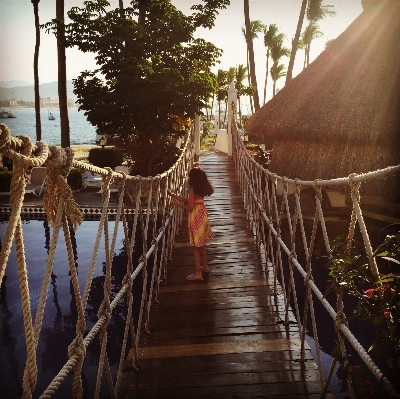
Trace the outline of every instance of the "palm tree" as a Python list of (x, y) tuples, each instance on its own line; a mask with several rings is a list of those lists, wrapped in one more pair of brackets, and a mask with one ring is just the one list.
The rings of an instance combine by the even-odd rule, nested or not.
[(316, 38), (322, 37), (323, 33), (319, 30), (319, 26), (314, 22), (310, 22), (310, 23), (306, 28), (302, 35), (302, 45), (305, 51), (305, 57), (304, 62), (303, 69), (307, 66), (309, 65), (310, 46), (312, 41)]
[(276, 92), (276, 83), (278, 79), (284, 76), (286, 76), (285, 65), (281, 64), (280, 65), (278, 61), (275, 61), (272, 66), (270, 71), (272, 80), (273, 80), (273, 96), (275, 96)]
[[(230, 86), (230, 83), (235, 81), (236, 72), (236, 68), (234, 67), (230, 67), (226, 72), (226, 93)], [(226, 122), (227, 111), (228, 109), (228, 102), (227, 104), (228, 98), (227, 94), (224, 100), (225, 100), (225, 104), (224, 121), (224, 126)]]
[(119, 0), (119, 4), (120, 14), (121, 18), (124, 18), (124, 9), (123, 0)]
[[(245, 24), (245, 28), (241, 28), (246, 40), (247, 50), (247, 60), (249, 80), (249, 84), (253, 85), (255, 89), (253, 97), (255, 112), (260, 108), (256, 77), (255, 68), (254, 53), (253, 44), (253, 40), (258, 37), (258, 33), (262, 32), (265, 26), (261, 21), (250, 21), (249, 10), (249, 0), (244, 0), (244, 8)], [(252, 112), (254, 112), (253, 105), (251, 101)]]
[(294, 64), (296, 54), (300, 37), (307, 4), (307, 0), (302, 0), (302, 4), (301, 7), (298, 21), (295, 35), (292, 41), (292, 47), (288, 68), (286, 78), (286, 84), (292, 79), (292, 75)]
[(70, 129), (68, 113), (67, 98), (67, 87), (66, 64), (65, 26), (64, 23), (65, 18), (64, 15), (64, 0), (56, 0), (57, 40), (58, 75), (58, 87), (59, 103), (60, 115), (61, 137), (61, 147), (64, 148), (70, 147)]
[(247, 90), (249, 86), (245, 87), (242, 83), (248, 76), (247, 70), (244, 66), (243, 64), (239, 64), (236, 69), (235, 74), (235, 87), (237, 90), (238, 103), (239, 123), (241, 126), (242, 122), (241, 105), (240, 99), (243, 95), (247, 94)]
[(273, 97), (276, 93), (276, 81), (281, 77), (286, 76), (286, 72), (284, 70), (284, 65), (280, 64), (281, 57), (286, 57), (290, 56), (290, 50), (283, 46), (283, 38), (279, 34), (271, 44), (270, 54), (273, 61), (273, 64), (271, 68), (271, 77), (273, 81)]
[(263, 102), (265, 105), (266, 101), (266, 94), (267, 84), (269, 72), (269, 60), (271, 48), (274, 42), (274, 40), (276, 40), (280, 38), (284, 38), (284, 34), (278, 34), (279, 30), (278, 26), (275, 24), (270, 24), (268, 30), (264, 27), (264, 44), (267, 49), (266, 54), (266, 72), (264, 88), (264, 95)]
[(41, 0), (31, 0), (34, 8), (34, 12), (36, 33), (36, 39), (34, 57), (34, 86), (35, 106), (36, 128), (36, 137), (37, 141), (41, 141), (42, 137), (41, 127), (40, 106), (39, 81), (38, 67), (38, 63), (40, 43), (40, 28), (38, 10), (38, 5)]
[(305, 33), (307, 37), (304, 41), (306, 45), (307, 63), (307, 67), (309, 64), (309, 56), (311, 43), (314, 38), (321, 37), (324, 35), (319, 29), (317, 22), (327, 17), (336, 15), (336, 11), (332, 10), (333, 6), (331, 5), (324, 5), (322, 0), (309, 0), (307, 11), (307, 18), (309, 21), (308, 27), (306, 29)]
[(218, 129), (222, 128), (221, 127), (221, 101), (225, 101), (224, 100), (227, 94), (226, 89), (227, 75), (226, 77), (227, 72), (221, 69), (219, 69), (217, 73), (217, 90), (216, 92), (218, 104)]

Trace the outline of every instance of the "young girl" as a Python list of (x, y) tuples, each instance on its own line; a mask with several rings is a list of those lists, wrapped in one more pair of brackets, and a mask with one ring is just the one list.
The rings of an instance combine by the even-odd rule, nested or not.
[[(208, 214), (204, 204), (204, 197), (212, 194), (214, 190), (208, 179), (206, 174), (202, 168), (198, 167), (193, 167), (189, 173), (189, 186), (188, 197), (182, 197), (175, 194), (168, 190), (168, 194), (177, 201), (171, 201), (171, 205), (180, 207), (189, 211), (188, 216), (188, 224), (190, 243), (192, 247), (196, 272), (187, 276), (186, 280), (203, 280), (202, 273), (210, 273), (211, 271), (208, 266), (206, 249), (205, 244), (211, 241), (213, 237), (208, 218)], [(200, 266), (200, 254), (203, 261), (203, 267)]]

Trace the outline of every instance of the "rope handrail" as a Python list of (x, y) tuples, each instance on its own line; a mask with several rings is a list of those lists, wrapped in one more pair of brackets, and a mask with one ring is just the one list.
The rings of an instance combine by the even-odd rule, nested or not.
[[(238, 175), (239, 184), (243, 197), (250, 229), (253, 232), (258, 249), (264, 253), (268, 268), (271, 267), (274, 275), (274, 288), (277, 293), (277, 285), (278, 273), (281, 277), (281, 283), (287, 315), (289, 310), (291, 297), (294, 305), (296, 321), (301, 332), (302, 348), (301, 358), (304, 359), (305, 337), (305, 327), (309, 313), (311, 318), (321, 384), (326, 393), (336, 360), (332, 364), (331, 370), (325, 379), (320, 359), (320, 350), (313, 304), (313, 297), (318, 300), (338, 326), (337, 334), (343, 358), (346, 359), (346, 352), (343, 339), (346, 338), (375, 377), (388, 393), (394, 397), (399, 397), (396, 391), (348, 327), (346, 320), (340, 317), (343, 307), (342, 297), (337, 298), (337, 310), (335, 310), (319, 289), (314, 281), (311, 266), (311, 259), (317, 232), (317, 225), (321, 227), (325, 248), (329, 254), (331, 252), (324, 214), (323, 215), (321, 188), (327, 188), (331, 186), (350, 186), (353, 209), (348, 235), (353, 235), (355, 223), (358, 222), (372, 273), (377, 277), (379, 273), (360, 205), (360, 186), (362, 182), (390, 176), (400, 171), (400, 164), (375, 171), (327, 180), (306, 181), (277, 175), (260, 165), (250, 154), (241, 138), (236, 125), (236, 117), (234, 108), (232, 121), (233, 159)], [(307, 239), (299, 194), (302, 188), (313, 188), (315, 192), (315, 213), (311, 237)], [(304, 296), (304, 315), (300, 316), (294, 278), (291, 265), (296, 269), (303, 279), (307, 291)], [(307, 269), (298, 261), (296, 253), (296, 234), (299, 234), (304, 245), (304, 252), (307, 263)], [(289, 239), (282, 237), (282, 220), (286, 218)], [(283, 255), (285, 255), (289, 266), (289, 277), (285, 279)], [(294, 204), (290, 202), (289, 184), (294, 185)], [(350, 398), (354, 398), (353, 388), (348, 380)], [(276, 187), (278, 182), (282, 183), (279, 196)], [(294, 206), (294, 217), (290, 214)], [(296, 229), (298, 224), (301, 229)]]
[[(55, 252), (60, 232), (64, 231), (73, 294), (76, 304), (78, 318), (75, 338), (68, 348), (68, 360), (41, 395), (40, 398), (51, 398), (72, 370), (73, 374), (72, 397), (81, 398), (83, 394), (82, 375), (83, 362), (86, 355), (86, 349), (95, 337), (99, 337), (101, 349), (95, 392), (95, 397), (99, 397), (102, 376), (105, 372), (112, 397), (118, 397), (121, 382), (122, 366), (125, 359), (128, 335), (132, 336), (133, 352), (132, 367), (137, 368), (137, 348), (141, 331), (142, 318), (146, 317), (146, 327), (150, 316), (152, 302), (157, 299), (159, 283), (166, 274), (166, 266), (175, 243), (175, 232), (182, 216), (174, 207), (170, 208), (167, 189), (177, 192), (185, 188), (188, 173), (193, 163), (193, 130), (187, 134), (185, 144), (178, 159), (169, 170), (156, 176), (128, 176), (120, 172), (115, 172), (108, 168), (101, 168), (73, 159), (73, 150), (61, 149), (38, 141), (35, 146), (26, 136), (12, 137), (7, 125), (0, 124), (0, 153), (12, 159), (14, 165), (10, 191), (10, 216), (0, 252), (0, 285), (4, 276), (14, 236), (20, 282), (27, 353), (27, 359), (22, 384), (24, 398), (31, 398), (37, 382), (36, 353), (41, 330), (48, 289), (55, 259)], [(24, 168), (28, 165), (35, 166), (46, 165), (46, 179), (49, 189), (45, 191), (43, 201), (44, 208), (53, 230), (48, 257), (35, 319), (30, 306), (27, 266), (24, 254), (24, 242), (21, 221), (21, 212), (25, 190)], [(82, 221), (81, 212), (66, 181), (69, 171), (73, 166), (102, 176), (101, 215), (84, 290), (80, 291), (69, 229), (70, 222), (76, 230)], [(124, 297), (128, 305), (125, 320), (125, 328), (116, 380), (112, 378), (107, 352), (107, 328), (115, 308)], [(102, 236), (104, 240), (105, 268), (104, 296), (98, 312), (98, 318), (91, 329), (86, 331), (85, 311), (89, 296)], [(126, 274), (117, 293), (111, 293), (111, 275), (112, 263), (111, 256), (114, 252), (118, 230), (122, 223), (128, 258)], [(151, 290), (142, 289), (138, 326), (134, 327), (132, 312), (132, 284), (135, 279), (143, 274), (143, 285), (147, 284), (147, 262), (153, 254), (154, 260), (151, 277)], [(124, 207), (124, 198), (127, 180), (136, 186), (132, 234), (130, 238)], [(113, 233), (109, 235), (107, 222), (110, 196), (110, 186), (113, 181), (118, 182), (118, 204)], [(132, 256), (137, 226), (143, 237), (143, 254), (135, 266)], [(149, 243), (147, 239), (151, 225), (153, 239)], [(161, 228), (156, 229), (161, 215)], [(161, 244), (161, 256), (157, 249)]]

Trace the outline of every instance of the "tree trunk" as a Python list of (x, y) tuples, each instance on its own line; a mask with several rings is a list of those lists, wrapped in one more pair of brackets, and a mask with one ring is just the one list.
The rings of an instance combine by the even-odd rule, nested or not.
[(254, 53), (252, 36), (250, 23), (249, 8), (249, 0), (244, 0), (244, 11), (246, 31), (246, 40), (248, 48), (249, 56), (249, 64), (250, 68), (251, 82), (255, 89), (255, 92), (253, 97), (254, 101), (254, 107), (256, 112), (260, 109), (260, 105), (259, 100), (257, 82), (256, 77), (255, 66)]
[(221, 124), (220, 126), (221, 120), (221, 102), (222, 101), (218, 100), (218, 129), (221, 129)]
[(39, 82), (38, 65), (40, 42), (40, 29), (39, 24), (38, 5), (41, 0), (31, 0), (34, 8), (34, 12), (36, 33), (36, 39), (34, 57), (34, 87), (35, 107), (36, 129), (36, 140), (41, 142), (42, 138), (41, 122), (40, 109), (40, 103)]
[(295, 58), (298, 46), (298, 42), (300, 37), (302, 26), (305, 14), (307, 4), (307, 0), (302, 0), (302, 3), (299, 17), (296, 31), (295, 36), (292, 42), (292, 48), (288, 67), (285, 84), (287, 84), (292, 78), (293, 69), (294, 65)]
[(268, 69), (269, 65), (269, 58), (268, 53), (267, 51), (266, 58), (266, 72), (264, 88), (264, 99), (263, 104), (267, 103), (266, 102), (266, 93), (268, 77), (269, 73)]
[[(247, 45), (246, 44), (247, 51), (247, 55), (246, 59), (247, 65), (247, 70), (248, 84), (250, 87), (251, 83), (250, 73), (249, 64), (249, 54)], [(250, 94), (249, 96), (250, 103), (251, 109), (251, 113), (254, 114), (254, 109), (252, 96)]]
[(120, 15), (122, 19), (123, 17), (124, 19), (124, 9), (123, 0), (119, 0)]
[(139, 0), (138, 3), (138, 9), (139, 13), (138, 20), (138, 24), (139, 26), (143, 26), (145, 22), (146, 9), (145, 5), (146, 7), (147, 0)]
[(239, 118), (239, 122), (241, 129), (242, 127), (242, 121), (241, 106), (241, 98), (242, 97), (238, 96), (238, 106)]
[(60, 115), (61, 137), (61, 147), (64, 148), (70, 147), (70, 131), (67, 101), (67, 87), (66, 64), (65, 39), (64, 16), (64, 0), (56, 0), (56, 17), (58, 21), (57, 30), (57, 46), (58, 68), (58, 87), (59, 103)]

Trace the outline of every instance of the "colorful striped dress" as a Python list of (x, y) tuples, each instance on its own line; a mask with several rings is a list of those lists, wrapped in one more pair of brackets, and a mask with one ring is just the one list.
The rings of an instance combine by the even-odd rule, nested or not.
[(201, 247), (211, 241), (213, 237), (210, 225), (209, 223), (207, 210), (204, 204), (204, 199), (197, 199), (194, 203), (194, 207), (192, 211), (189, 211), (188, 216), (188, 225), (190, 241), (190, 246)]

